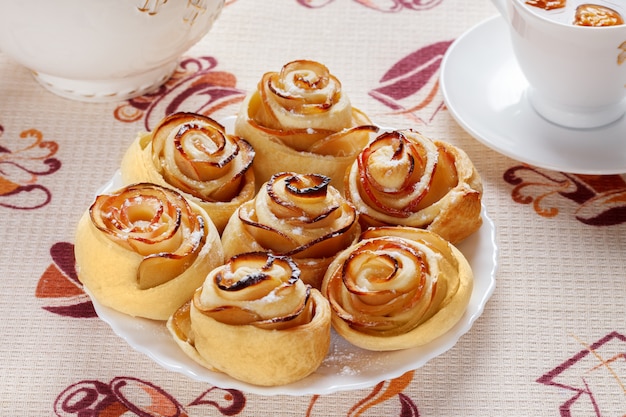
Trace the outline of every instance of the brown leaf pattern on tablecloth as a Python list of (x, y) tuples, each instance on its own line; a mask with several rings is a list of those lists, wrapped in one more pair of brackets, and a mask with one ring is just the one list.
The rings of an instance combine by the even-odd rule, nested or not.
[(187, 417), (188, 415), (183, 406), (170, 394), (161, 388), (147, 381), (136, 378), (120, 376), (107, 383), (95, 380), (83, 380), (71, 385), (58, 395), (54, 404), (54, 413), (60, 417), (68, 417), (72, 416), (81, 417), (85, 416), (102, 417), (129, 415), (141, 416), (178, 417)]
[(46, 304), (41, 307), (47, 311), (63, 316), (77, 318), (88, 318), (97, 317), (92, 303), (83, 290), (76, 273), (74, 250), (74, 245), (67, 242), (57, 242), (50, 249), (50, 254), (53, 262), (48, 267), (39, 279), (35, 292), (35, 296)]
[[(0, 207), (21, 210), (28, 210), (40, 208), (46, 205), (51, 201), (52, 195), (47, 187), (38, 183), (40, 177), (52, 174), (61, 169), (61, 161), (54, 157), (58, 150), (58, 145), (56, 141), (45, 140), (42, 132), (36, 129), (28, 129), (23, 131), (16, 137), (3, 137), (5, 130), (0, 124)], [(10, 144), (3, 145), (1, 140), (6, 138)]]
[(233, 389), (222, 389), (217, 387), (213, 387), (204, 392), (188, 405), (191, 406), (202, 406), (205, 408), (209, 408), (213, 407), (226, 416), (234, 416), (240, 414), (243, 409), (245, 408), (247, 401), (245, 394), (239, 390)]
[(526, 165), (518, 165), (508, 169), (504, 174), (503, 179), (513, 187), (511, 195), (514, 202), (531, 205), (536, 213), (543, 217), (554, 217), (560, 214), (558, 206), (561, 200), (568, 200), (574, 203), (577, 207), (572, 214), (579, 221), (585, 224), (596, 226), (611, 226), (626, 223), (626, 176), (620, 175), (591, 175), (571, 174), (547, 170)]
[(607, 415), (626, 415), (626, 367), (622, 364), (626, 363), (626, 336), (617, 332), (612, 332), (593, 343), (589, 344), (575, 338), (584, 347), (578, 352), (550, 371), (538, 378), (536, 382), (558, 389), (565, 393), (570, 393), (554, 412), (563, 417), (593, 416), (600, 417)]
[(391, 109), (392, 113), (406, 116), (417, 124), (429, 124), (444, 106), (444, 102), (439, 93), (439, 71), (444, 54), (453, 41), (446, 40), (427, 45), (404, 57), (393, 65), (382, 77), (379, 81), (380, 85), (370, 91), (369, 95)]
[(155, 92), (131, 99), (119, 105), (114, 111), (114, 116), (118, 121), (130, 123), (144, 119), (144, 128), (149, 132), (166, 116), (180, 111), (199, 113), (207, 116), (227, 109), (234, 108), (228, 114), (234, 114), (245, 95), (244, 91), (236, 87), (237, 80), (234, 74), (216, 69), (218, 63), (216, 58), (208, 56), (193, 58), (188, 56), (182, 60), (177, 70), (170, 79)]
[[(55, 415), (61, 417), (107, 417), (111, 416), (170, 417), (185, 417), (189, 415), (213, 415), (217, 412), (224, 416), (240, 416), (250, 403), (248, 396), (240, 390), (212, 387), (203, 392), (186, 406), (164, 389), (146, 380), (128, 376), (119, 376), (107, 383), (94, 379), (86, 379), (72, 384), (64, 389), (57, 397), (53, 406)], [(357, 395), (354, 404), (346, 404), (347, 408), (346, 417), (360, 416), (369, 411), (375, 411), (377, 405), (390, 401), (397, 401), (397, 417), (419, 417), (419, 412), (416, 405), (410, 397), (402, 393), (410, 383), (413, 377), (412, 371), (396, 379), (381, 382), (370, 390), (356, 391)], [(305, 417), (315, 417), (315, 405), (321, 397), (316, 395), (311, 398)]]

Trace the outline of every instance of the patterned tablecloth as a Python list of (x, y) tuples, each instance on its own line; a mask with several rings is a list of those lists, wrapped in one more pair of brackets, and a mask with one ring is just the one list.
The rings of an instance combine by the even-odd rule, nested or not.
[[(626, 175), (578, 175), (529, 166), (499, 154), (474, 139), (455, 122), (444, 103), (439, 84), (439, 68), (445, 51), (457, 37), (497, 12), (489, 0), (230, 0), (210, 33), (184, 56), (178, 73), (160, 92), (126, 101), (101, 104), (84, 103), (60, 98), (38, 86), (27, 70), (0, 53), (0, 330), (0, 415), (5, 416), (332, 416), (626, 416)], [(340, 79), (353, 104), (379, 124), (397, 128), (414, 128), (433, 138), (447, 140), (467, 151), (484, 180), (484, 205), (495, 225), (498, 250), (497, 285), (481, 316), (452, 349), (393, 380), (375, 381), (368, 387), (322, 395), (266, 395), (214, 386), (165, 369), (132, 348), (95, 314), (93, 306), (77, 281), (73, 253), (74, 230), (79, 217), (91, 202), (96, 190), (114, 175), (126, 149), (139, 131), (152, 129), (164, 115), (180, 110), (200, 112), (219, 119), (235, 113), (245, 93), (254, 87), (262, 74), (295, 59), (312, 59), (323, 63)]]

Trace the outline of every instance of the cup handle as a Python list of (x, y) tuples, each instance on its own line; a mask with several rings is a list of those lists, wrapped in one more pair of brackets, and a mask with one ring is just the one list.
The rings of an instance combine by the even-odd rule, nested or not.
[(508, 15), (506, 3), (507, 3), (507, 0), (491, 0), (494, 5), (498, 10), (503, 17), (505, 17)]

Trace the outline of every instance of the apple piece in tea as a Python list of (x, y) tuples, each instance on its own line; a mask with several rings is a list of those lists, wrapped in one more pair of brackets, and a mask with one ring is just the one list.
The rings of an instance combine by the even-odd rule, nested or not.
[(566, 0), (527, 0), (526, 3), (528, 5), (548, 10), (556, 9), (565, 7), (566, 3)]
[(574, 25), (583, 26), (592, 26), (596, 27), (607, 26), (615, 26), (624, 24), (624, 19), (617, 11), (605, 6), (594, 4), (582, 4), (577, 7), (574, 20)]

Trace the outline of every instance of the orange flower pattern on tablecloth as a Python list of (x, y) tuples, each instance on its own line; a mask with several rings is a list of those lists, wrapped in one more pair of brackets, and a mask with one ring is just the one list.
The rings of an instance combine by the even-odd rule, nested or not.
[(592, 344), (587, 344), (577, 339), (583, 345), (583, 349), (536, 380), (539, 383), (562, 390), (572, 392), (559, 406), (558, 410), (560, 417), (597, 416), (595, 417), (626, 415), (626, 357), (626, 336), (616, 332), (612, 332)]
[[(437, 6), (443, 2), (443, 0), (353, 0), (363, 6), (383, 12), (399, 12), (403, 10), (428, 10)], [(336, 0), (297, 0), (298, 3), (308, 8), (318, 8), (323, 7), (335, 1)]]
[(195, 58), (186, 58), (181, 61), (177, 70), (170, 79), (155, 92), (128, 100), (115, 109), (114, 116), (118, 121), (131, 123), (143, 119), (145, 129), (150, 132), (165, 116), (182, 111), (191, 112), (213, 116), (221, 111), (229, 115), (235, 114), (240, 103), (245, 96), (245, 91), (236, 88), (236, 78), (232, 73), (216, 70), (218, 64), (216, 58), (206, 56)]
[(406, 56), (394, 64), (383, 76), (379, 81), (380, 85), (369, 92), (369, 95), (391, 109), (393, 114), (400, 114), (407, 117), (417, 124), (429, 124), (433, 120), (437, 113), (445, 107), (443, 100), (439, 93), (439, 72), (442, 59), (452, 41), (442, 41), (427, 45)]
[[(39, 130), (29, 129), (21, 132), (17, 138), (9, 138), (11, 143), (20, 146), (16, 149), (12, 149), (0, 141), (0, 207), (25, 210), (40, 208), (48, 204), (52, 197), (50, 190), (46, 187), (38, 183), (40, 177), (54, 173), (61, 168), (61, 161), (54, 157), (58, 150), (58, 144), (54, 141), (44, 140), (43, 135)], [(3, 140), (4, 128), (0, 124), (0, 140)]]
[(620, 175), (586, 175), (562, 173), (524, 165), (519, 165), (510, 168), (505, 172), (503, 177), (505, 181), (513, 186), (511, 193), (513, 201), (522, 204), (531, 204), (536, 213), (543, 217), (554, 217), (559, 215), (558, 203), (557, 199), (566, 199), (578, 205), (573, 216), (579, 221), (585, 224), (597, 226), (608, 226), (626, 223), (626, 176)]
[(66, 242), (57, 242), (50, 249), (50, 254), (53, 262), (48, 267), (39, 279), (35, 292), (37, 298), (45, 302), (42, 308), (50, 312), (63, 316), (77, 318), (89, 318), (97, 316), (92, 303), (82, 288), (77, 276), (74, 253), (74, 245)]
[[(414, 371), (410, 371), (395, 379), (378, 383), (373, 389), (351, 406), (346, 415), (348, 417), (356, 417), (360, 416), (377, 405), (396, 397), (398, 397), (400, 404), (400, 408), (399, 417), (419, 417), (419, 412), (415, 403), (406, 395), (402, 393), (412, 381), (414, 375)], [(312, 396), (306, 417), (311, 417), (315, 415), (314, 410), (314, 406), (321, 396)]]

